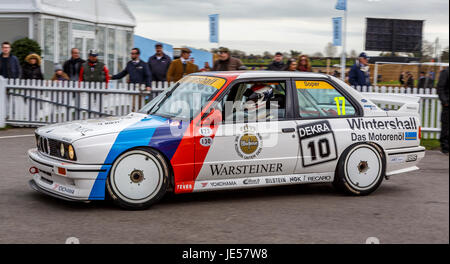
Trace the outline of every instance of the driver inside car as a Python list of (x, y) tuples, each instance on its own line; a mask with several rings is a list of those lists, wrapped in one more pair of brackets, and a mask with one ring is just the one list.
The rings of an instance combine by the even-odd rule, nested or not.
[(246, 115), (249, 121), (255, 120), (256, 121), (263, 121), (268, 120), (273, 118), (273, 115), (271, 115), (270, 106), (270, 100), (274, 94), (272, 87), (264, 84), (255, 84), (244, 92), (244, 98), (246, 98), (245, 102), (242, 107), (243, 111), (247, 113)]

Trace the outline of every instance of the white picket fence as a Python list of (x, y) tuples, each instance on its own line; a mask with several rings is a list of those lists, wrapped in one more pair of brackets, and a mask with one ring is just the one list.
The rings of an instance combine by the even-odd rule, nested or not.
[[(46, 124), (106, 116), (125, 115), (142, 107), (146, 103), (171, 85), (166, 82), (152, 82), (152, 92), (145, 91), (145, 86), (130, 85), (115, 81), (110, 82), (107, 88), (105, 83), (90, 83), (25, 80), (13, 79), (7, 80), (0, 77), (0, 128), (7, 124), (15, 126), (38, 126)], [(435, 88), (427, 89), (369, 86), (371, 87), (355, 87), (358, 91), (391, 94), (405, 94), (417, 96), (421, 98), (420, 110), (422, 121), (423, 138), (439, 139), (441, 125), (440, 121), (441, 105)], [(392, 105), (379, 105), (385, 109), (397, 109)]]
[(12, 79), (8, 80), (2, 79), (0, 83), (0, 104), (4, 107), (0, 111), (6, 114), (0, 114), (0, 127), (2, 127), (2, 121), (6, 124), (17, 126), (38, 126), (46, 124), (107, 116), (125, 115), (133, 111), (137, 111), (148, 101), (152, 99), (170, 85), (167, 82), (163, 83), (153, 83), (152, 91), (149, 92), (145, 90), (145, 85), (125, 84), (121, 82), (99, 83), (75, 82), (66, 82)]
[[(436, 88), (415, 88), (376, 86), (363, 87), (357, 86), (355, 89), (363, 93), (367, 92), (372, 93), (382, 93), (387, 95), (392, 94), (402, 94), (420, 97), (420, 110), (422, 130), (422, 138), (427, 139), (439, 139), (441, 128), (441, 112), (442, 108)], [(398, 107), (394, 105), (380, 105), (378, 106), (384, 109), (396, 110)]]

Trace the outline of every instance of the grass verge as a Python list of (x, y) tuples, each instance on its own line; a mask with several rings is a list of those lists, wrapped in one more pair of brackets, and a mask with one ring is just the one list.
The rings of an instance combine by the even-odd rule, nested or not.
[(422, 139), (421, 141), (421, 145), (425, 147), (428, 150), (439, 150), (440, 148), (440, 141), (437, 139)]

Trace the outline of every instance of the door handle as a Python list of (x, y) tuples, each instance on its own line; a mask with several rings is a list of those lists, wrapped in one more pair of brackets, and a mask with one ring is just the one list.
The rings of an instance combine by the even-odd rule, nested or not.
[(295, 132), (295, 128), (283, 128), (282, 131), (284, 133), (291, 133)]

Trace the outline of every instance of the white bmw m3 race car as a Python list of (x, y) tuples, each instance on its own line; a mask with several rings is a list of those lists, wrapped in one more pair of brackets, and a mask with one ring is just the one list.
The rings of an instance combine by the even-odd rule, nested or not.
[[(385, 177), (417, 170), (417, 164), (424, 157), (425, 149), (420, 146), (419, 98), (402, 95), (361, 94), (337, 78), (322, 74), (296, 72), (244, 71), (240, 72), (211, 72), (188, 75), (167, 89), (137, 112), (125, 116), (50, 125), (36, 129), (37, 148), (28, 150), (32, 177), (30, 184), (33, 189), (62, 199), (76, 201), (104, 200), (108, 195), (120, 206), (130, 209), (144, 209), (155, 203), (168, 191), (179, 193), (313, 183), (332, 183), (339, 191), (354, 195), (367, 195), (376, 190)], [(397, 110), (383, 110), (376, 104), (391, 104), (399, 106)]]

